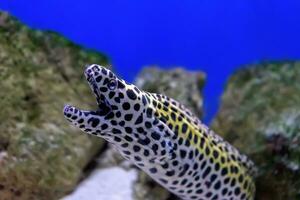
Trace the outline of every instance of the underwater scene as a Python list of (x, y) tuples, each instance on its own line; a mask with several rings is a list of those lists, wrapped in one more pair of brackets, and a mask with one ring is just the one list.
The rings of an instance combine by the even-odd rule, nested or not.
[(249, 0), (243, 1), (197, 0), (179, 1), (175, 0), (153, 1), (46, 0), (42, 1), (30, 0), (0, 0), (0, 200), (300, 200), (300, 1), (292, 0)]

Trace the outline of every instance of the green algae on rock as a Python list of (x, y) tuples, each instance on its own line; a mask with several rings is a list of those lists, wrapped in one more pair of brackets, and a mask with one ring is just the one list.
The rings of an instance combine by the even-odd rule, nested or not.
[(300, 62), (283, 62), (279, 63), (266, 63), (253, 66), (239, 71), (229, 79), (225, 92), (222, 99), (222, 104), (219, 112), (213, 124), (212, 129), (221, 134), (224, 138), (253, 159), (257, 165), (259, 174), (257, 180), (257, 199), (269, 200), (300, 199), (300, 112)]
[(84, 80), (82, 73), (82, 67), (88, 63), (100, 63), (104, 64), (108, 62), (106, 57), (92, 51), (86, 51), (55, 33), (32, 30), (17, 21), (6, 13), (0, 11), (0, 83), (1, 87), (0, 96), (0, 121), (0, 192), (1, 200), (17, 199), (28, 200), (57, 199), (72, 190), (80, 178), (82, 169), (101, 146), (102, 140), (91, 139), (68, 125), (63, 118), (62, 111), (64, 103), (69, 101), (87, 108), (91, 107), (88, 102), (94, 103), (94, 98)]
[[(203, 112), (203, 101), (201, 92), (203, 88), (205, 80), (205, 74), (199, 71), (193, 72), (187, 71), (181, 68), (173, 68), (169, 70), (164, 70), (157, 67), (145, 67), (137, 77), (135, 83), (138, 87), (145, 91), (164, 94), (168, 96), (177, 100), (188, 107), (192, 111), (199, 116), (201, 116)], [(170, 197), (170, 193), (165, 189), (156, 183), (147, 175), (144, 172), (140, 171), (139, 176), (134, 189), (135, 195), (135, 200), (162, 200), (171, 199), (173, 200), (178, 198), (174, 196)]]

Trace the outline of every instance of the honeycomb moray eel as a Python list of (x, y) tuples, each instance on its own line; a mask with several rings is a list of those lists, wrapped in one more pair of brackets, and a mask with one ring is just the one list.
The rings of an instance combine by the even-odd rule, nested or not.
[(96, 98), (98, 105), (98, 111), (83, 111), (69, 105), (64, 106), (64, 114), (67, 120), (85, 132), (103, 138), (115, 146), (124, 157), (132, 162), (168, 190), (184, 200), (254, 200), (255, 186), (252, 178), (255, 171), (254, 165), (249, 159), (203, 124), (192, 112), (175, 100), (163, 95), (143, 91), (121, 79), (112, 72), (104, 67), (94, 64), (86, 67), (84, 74)]

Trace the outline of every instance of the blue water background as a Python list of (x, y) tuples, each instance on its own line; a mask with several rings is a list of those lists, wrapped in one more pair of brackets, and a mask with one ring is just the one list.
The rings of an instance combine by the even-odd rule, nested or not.
[(226, 81), (232, 72), (246, 64), (261, 62), (259, 61), (300, 59), (300, 0), (294, 0), (185, 0), (131, 0), (127, 1), (115, 0), (101, 1), (97, 0), (0, 0), (0, 9), (8, 11), (25, 23), (32, 27), (47, 30), (52, 30), (62, 34), (73, 41), (86, 47), (98, 50), (109, 56), (114, 66), (122, 77), (132, 82), (135, 76), (143, 66), (155, 64), (165, 68), (173, 66), (183, 66), (190, 70), (201, 70), (207, 74), (207, 80), (204, 92), (205, 98), (205, 121), (209, 122), (217, 111), (220, 97)]

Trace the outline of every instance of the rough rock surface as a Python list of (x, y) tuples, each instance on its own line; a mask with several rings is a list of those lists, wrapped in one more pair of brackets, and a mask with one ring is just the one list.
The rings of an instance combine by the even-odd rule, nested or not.
[(246, 69), (241, 70), (231, 77), (228, 82), (227, 87), (222, 99), (222, 105), (212, 128), (218, 133), (223, 134), (224, 138), (247, 154), (254, 160), (258, 167), (259, 175), (257, 179), (257, 200), (273, 200), (300, 199), (300, 94), (300, 62), (284, 62), (282, 63), (268, 63), (252, 66)]
[(83, 107), (89, 108), (88, 102), (94, 105), (95, 100), (84, 80), (82, 73), (84, 65), (88, 63), (97, 63), (106, 64), (107, 60), (104, 56), (94, 52), (84, 50), (54, 33), (31, 30), (17, 21), (6, 13), (0, 12), (0, 19), (0, 111), (0, 200), (16, 199), (29, 200), (57, 199), (73, 189), (80, 178), (82, 169), (101, 146), (101, 140), (92, 140), (87, 136), (79, 133), (77, 129), (70, 127), (63, 117), (62, 110), (64, 103), (68, 102)]

